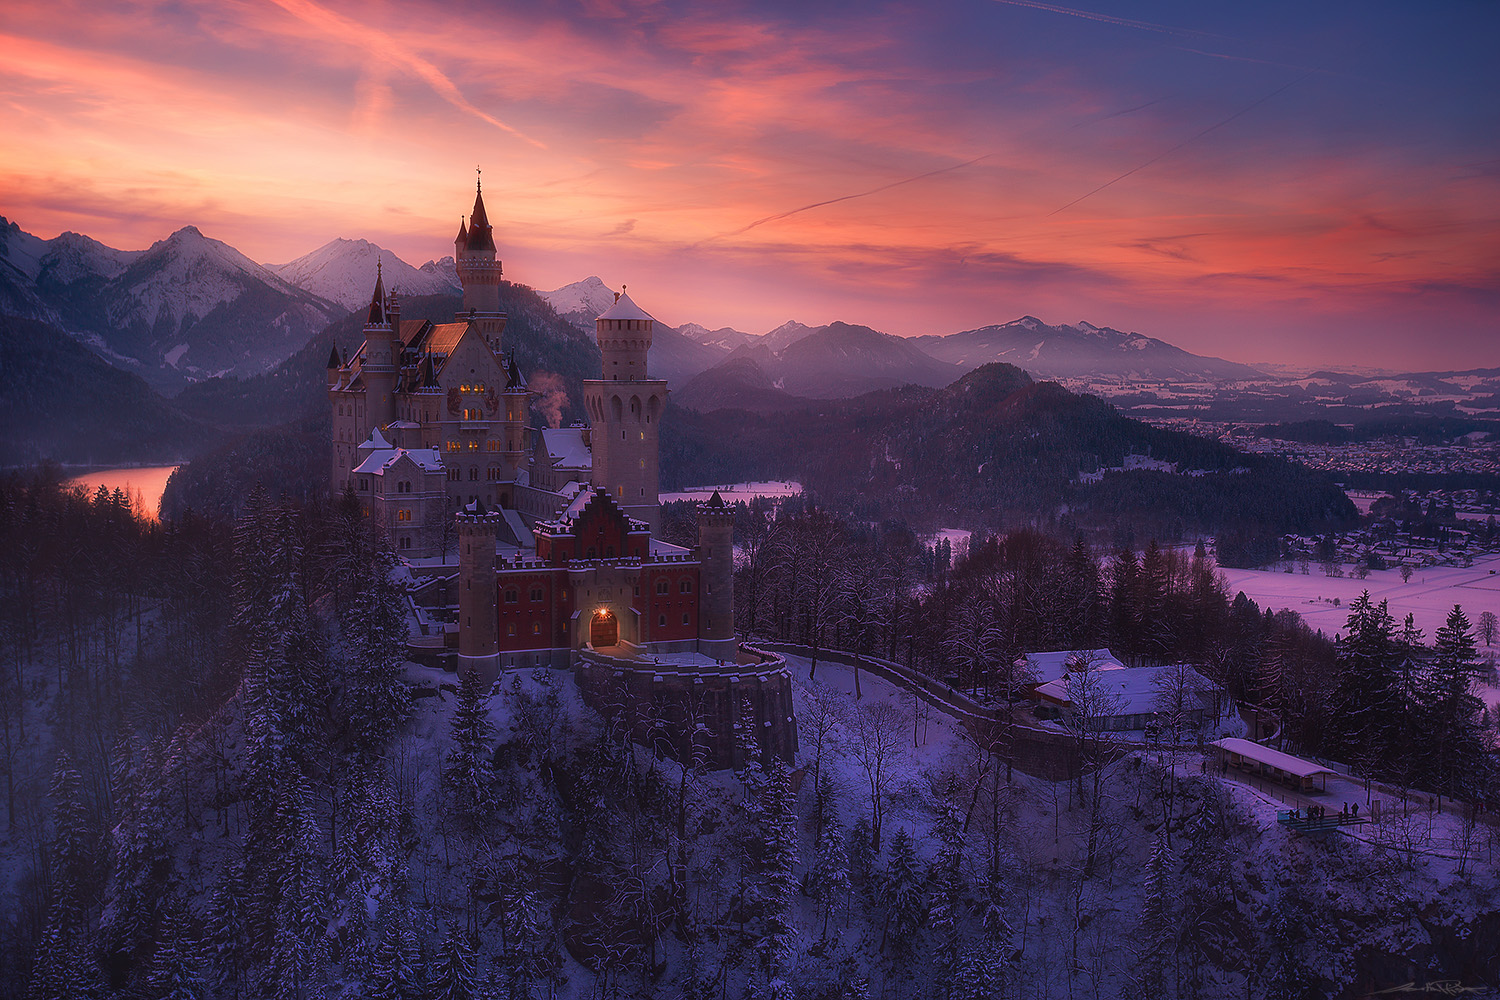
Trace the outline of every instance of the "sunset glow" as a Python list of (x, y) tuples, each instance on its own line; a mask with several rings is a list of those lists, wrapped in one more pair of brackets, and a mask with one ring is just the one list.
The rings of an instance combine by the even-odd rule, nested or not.
[(507, 277), (545, 290), (595, 273), (630, 292), (660, 319), (762, 332), (786, 320), (860, 322), (897, 335), (946, 333), (1032, 314), (1054, 323), (1084, 320), (1162, 337), (1189, 350), (1244, 361), (1448, 368), (1500, 365), (1500, 74), (1493, 56), (1500, 10), (1488, 4), (1098, 4), (1082, 7), (1002, 0), (951, 3), (710, 5), (590, 0), (572, 4), (346, 3), (341, 0), (195, 0), (105, 4), (21, 1), (0, 12), (0, 214), (43, 238), (74, 229), (116, 247), (141, 248), (189, 223), (260, 261), (282, 263), (339, 236), (373, 240), (414, 264), (446, 255), (479, 166)]

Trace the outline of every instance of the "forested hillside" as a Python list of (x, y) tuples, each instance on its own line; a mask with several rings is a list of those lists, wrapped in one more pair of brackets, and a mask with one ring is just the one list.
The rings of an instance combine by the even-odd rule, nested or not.
[[(6, 793), (0, 863), (0, 993), (46, 1000), (93, 996), (505, 998), (775, 997), (798, 1000), (1132, 997), (1215, 1000), (1254, 996), (1359, 997), (1407, 980), (1407, 968), (1478, 987), (1493, 982), (1500, 897), (1492, 826), (1423, 810), (1398, 815), (1363, 839), (1305, 840), (1275, 823), (1275, 800), (1198, 768), (1192, 730), (1154, 748), (1094, 756), (1076, 781), (1035, 778), (948, 716), (880, 678), (826, 658), (791, 657), (801, 749), (791, 764), (764, 759), (735, 773), (686, 768), (635, 745), (582, 704), (569, 671), (509, 670), (492, 686), (404, 662), (403, 590), (354, 510), (275, 502), (259, 491), (233, 527), (190, 517), (157, 525), (136, 520), (119, 497), (61, 492), (53, 481), (0, 482), (0, 611), (9, 669), (0, 672), (0, 760)], [(1018, 644), (1108, 641), (1147, 659), (1238, 635), (1251, 672), (1325, 708), (1334, 686), (1306, 682), (1368, 654), (1371, 632), (1337, 645), (1221, 592), (1205, 559), (1152, 549), (1107, 560), (1027, 534), (984, 541), (953, 565), (894, 524), (878, 532), (797, 505), (740, 509), (742, 625), (894, 656), (1004, 704), (1008, 680), (994, 673)], [(1422, 783), (1444, 772), (1443, 756), (1406, 754), (1437, 769), (1411, 772)]]
[(137, 376), (113, 367), (62, 331), (43, 322), (0, 314), (0, 367), (5, 385), (0, 390), (0, 425), (6, 429), (0, 440), (0, 465), (21, 465), (43, 459), (85, 464), (170, 462), (194, 456), (219, 438), (215, 427), (182, 414)]
[[(986, 365), (940, 391), (911, 386), (792, 411), (761, 414), (725, 410), (704, 414), (674, 408), (662, 423), (662, 472), (664, 489), (703, 483), (796, 478), (831, 506), (882, 516), (901, 516), (923, 526), (951, 523), (1004, 527), (1026, 523), (1062, 529), (1107, 527), (1122, 537), (1175, 539), (1197, 533), (1241, 529), (1261, 536), (1344, 527), (1353, 522), (1354, 508), (1329, 477), (1268, 456), (1247, 455), (1227, 445), (1129, 420), (1099, 398), (1071, 393), (1053, 383), (1034, 383), (1022, 370), (1007, 365)], [(1123, 470), (1128, 455), (1149, 459), (1148, 468)]]

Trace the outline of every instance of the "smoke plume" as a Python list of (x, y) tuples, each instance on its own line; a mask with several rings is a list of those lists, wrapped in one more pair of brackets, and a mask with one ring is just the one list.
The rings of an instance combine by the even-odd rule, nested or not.
[(562, 426), (563, 412), (568, 403), (568, 396), (563, 379), (556, 374), (544, 371), (535, 373), (529, 380), (529, 388), (536, 394), (531, 403), (532, 408), (544, 417), (551, 428), (558, 428)]

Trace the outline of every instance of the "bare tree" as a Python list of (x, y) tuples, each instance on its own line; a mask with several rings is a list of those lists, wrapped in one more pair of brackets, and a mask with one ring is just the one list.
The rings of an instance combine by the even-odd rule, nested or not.
[(880, 849), (884, 799), (887, 795), (891, 768), (906, 753), (905, 736), (909, 721), (904, 710), (896, 704), (888, 701), (879, 701), (856, 706), (848, 714), (845, 723), (850, 739), (849, 752), (865, 771), (870, 787), (872, 814), (872, 846), (877, 853)]
[(966, 593), (956, 609), (943, 638), (943, 647), (950, 660), (959, 667), (960, 686), (972, 693), (981, 677), (988, 678), (1000, 652), (1004, 635), (998, 623), (995, 606), (981, 588), (975, 586)]
[(1076, 742), (1079, 764), (1077, 788), (1080, 799), (1084, 799), (1084, 772), (1091, 773), (1091, 794), (1088, 798), (1090, 810), (1087, 852), (1084, 869), (1091, 874), (1097, 859), (1098, 837), (1101, 826), (1101, 798), (1103, 770), (1112, 757), (1112, 748), (1099, 738), (1109, 724), (1108, 720), (1120, 713), (1122, 697), (1114, 691), (1105, 671), (1101, 669), (1102, 654), (1098, 651), (1088, 651), (1072, 661), (1066, 678), (1069, 706), (1061, 721), (1073, 735)]
[(1500, 631), (1500, 619), (1491, 611), (1486, 610), (1480, 613), (1477, 620), (1476, 634), (1484, 641), (1486, 646), (1492, 646), (1497, 635)]

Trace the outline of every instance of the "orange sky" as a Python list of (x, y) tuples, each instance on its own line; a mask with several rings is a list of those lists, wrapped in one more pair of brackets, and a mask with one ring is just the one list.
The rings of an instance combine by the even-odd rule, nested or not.
[(1500, 83), (1484, 38), (1495, 39), (1495, 8), (1453, 5), (1415, 14), (1402, 5), (1261, 5), (1254, 14), (1161, 3), (1070, 8), (1013, 2), (865, 5), (702, 5), (596, 0), (560, 5), (231, 0), (98, 4), (10, 2), (0, 17), (0, 214), (43, 238), (71, 228), (117, 247), (143, 247), (188, 223), (264, 262), (283, 262), (338, 236), (371, 239), (415, 264), (448, 253), (479, 164), (508, 277), (545, 289), (597, 273), (665, 320), (764, 331), (786, 320), (861, 322), (896, 334), (946, 333), (1032, 313), (1050, 322), (1088, 321), (1158, 335), (1190, 350), (1242, 360), (1435, 368), (1500, 364)]

